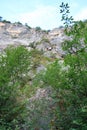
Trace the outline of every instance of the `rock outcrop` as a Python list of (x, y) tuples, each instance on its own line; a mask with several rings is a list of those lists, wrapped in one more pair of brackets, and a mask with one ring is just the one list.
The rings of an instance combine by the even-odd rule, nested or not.
[(50, 31), (42, 30), (37, 30), (34, 28), (29, 28), (28, 26), (17, 23), (6, 23), (0, 22), (0, 51), (1, 51), (7, 47), (8, 45), (12, 45), (16, 46), (19, 45), (23, 45), (29, 49), (30, 51), (31, 49), (32, 48), (37, 49), (44, 52), (44, 55), (48, 55), (46, 56), (50, 57), (50, 55), (56, 55), (56, 57), (59, 57), (64, 53), (61, 48), (61, 43), (66, 39), (68, 38), (64, 35), (64, 29), (62, 28), (56, 28)]

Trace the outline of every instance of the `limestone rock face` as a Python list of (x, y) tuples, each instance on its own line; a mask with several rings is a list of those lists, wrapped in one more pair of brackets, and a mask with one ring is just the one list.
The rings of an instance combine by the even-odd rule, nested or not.
[(62, 54), (63, 52), (61, 48), (61, 44), (66, 38), (67, 40), (67, 36), (65, 36), (64, 32), (64, 28), (56, 28), (50, 31), (42, 30), (37, 30), (34, 28), (29, 28), (25, 25), (20, 24), (16, 23), (6, 23), (0, 22), (0, 51), (1, 51), (7, 47), (9, 45), (13, 45), (15, 46), (20, 45), (24, 45), (24, 46), (29, 48), (30, 51), (32, 47), (34, 50), (35, 48), (39, 50), (44, 52), (45, 54), (45, 55), (49, 53), (49, 58), (51, 54), (56, 54), (57, 56)]

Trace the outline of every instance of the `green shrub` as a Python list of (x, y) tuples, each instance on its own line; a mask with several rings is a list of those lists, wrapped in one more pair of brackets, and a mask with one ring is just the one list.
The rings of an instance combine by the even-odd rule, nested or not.
[(63, 130), (86, 130), (87, 128), (87, 27), (85, 23), (81, 21), (77, 22), (73, 22), (71, 17), (68, 16), (69, 11), (69, 7), (67, 3), (66, 4), (62, 3), (61, 8), (61, 13), (63, 13), (62, 18), (63, 21), (64, 19), (65, 28), (65, 32), (68, 36), (72, 36), (72, 39), (70, 40), (65, 41), (63, 45), (63, 49), (66, 51), (66, 55), (62, 64), (61, 63), (57, 61), (53, 63), (48, 67), (46, 72), (44, 73), (43, 80), (45, 84), (50, 85), (55, 88), (56, 92), (54, 95), (55, 102), (54, 107), (55, 118), (54, 121), (54, 129)]
[(32, 29), (31, 28), (26, 22), (25, 25), (28, 29)]
[(41, 42), (45, 42), (50, 43), (49, 39), (44, 37), (43, 37), (41, 41)]
[(36, 27), (35, 30), (37, 31), (41, 31), (41, 28), (40, 27)]
[(11, 21), (4, 20), (1, 22), (6, 23), (11, 23)]
[(21, 102), (19, 97), (20, 95), (19, 91), (21, 86), (22, 82), (24, 76), (23, 75), (27, 76), (25, 75), (28, 73), (29, 69), (29, 62), (30, 64), (29, 56), (29, 52), (22, 46), (20, 46), (15, 48), (13, 47), (9, 47), (3, 52), (5, 53), (0, 54), (0, 127), (6, 128), (7, 129), (11, 127), (12, 129), (13, 130), (16, 128), (16, 123), (14, 123), (14, 120), (16, 120), (17, 124), (18, 125), (22, 123), (23, 122), (22, 113), (24, 109), (24, 103), (22, 101)]

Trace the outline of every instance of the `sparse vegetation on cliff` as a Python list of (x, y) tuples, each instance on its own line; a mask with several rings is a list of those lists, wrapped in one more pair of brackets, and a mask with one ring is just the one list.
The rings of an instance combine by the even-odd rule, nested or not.
[[(0, 35), (1, 39), (0, 44), (0, 100), (0, 130), (87, 130), (87, 21), (73, 21), (72, 17), (68, 15), (69, 13), (69, 5), (62, 2), (60, 11), (62, 14), (62, 21), (64, 21), (65, 27), (61, 27), (53, 30), (48, 31), (44, 31), (39, 27), (34, 28), (30, 28), (27, 24), (23, 25), (20, 23), (11, 24), (13, 23), (2, 22), (2, 16), (0, 19), (0, 28), (1, 30)], [(13, 46), (8, 46), (11, 44)]]

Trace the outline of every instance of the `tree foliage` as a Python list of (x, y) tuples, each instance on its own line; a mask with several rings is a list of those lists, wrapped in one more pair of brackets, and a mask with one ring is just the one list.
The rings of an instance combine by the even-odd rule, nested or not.
[(69, 7), (67, 3), (66, 4), (62, 3), (60, 7), (61, 7), (60, 13), (61, 11), (62, 15), (62, 21), (64, 21), (65, 27), (65, 34), (69, 36), (70, 38), (70, 40), (68, 40), (64, 41), (63, 45), (63, 49), (66, 53), (66, 55), (62, 64), (61, 65), (59, 61), (57, 61), (53, 63), (48, 67), (46, 72), (44, 75), (43, 81), (47, 84), (50, 85), (56, 89), (55, 100), (55, 118), (54, 123), (55, 128), (53, 129), (64, 130), (86, 130), (87, 128), (87, 23), (83, 21), (73, 21), (72, 17), (69, 17), (68, 15), (69, 11)]
[[(23, 47), (24, 46), (20, 46), (18, 47), (9, 47), (4, 51), (5, 52), (0, 54), (0, 128), (2, 128), (2, 125), (4, 129), (8, 129), (9, 125), (16, 120), (19, 122), (23, 121), (22, 120), (21, 114), (23, 110), (23, 103), (18, 101), (19, 94), (19, 90), (23, 81), (24, 76), (27, 76), (27, 74), (29, 70), (29, 62), (30, 62), (29, 58), (29, 54), (28, 50)], [(11, 126), (12, 129), (16, 128), (15, 127), (15, 122), (14, 125)]]

